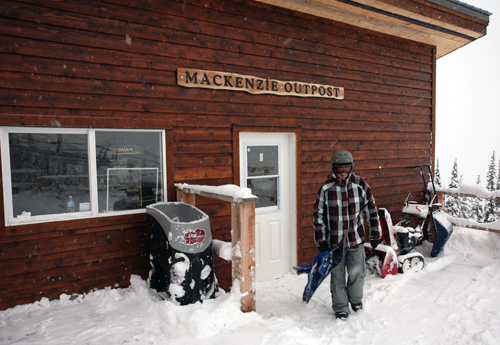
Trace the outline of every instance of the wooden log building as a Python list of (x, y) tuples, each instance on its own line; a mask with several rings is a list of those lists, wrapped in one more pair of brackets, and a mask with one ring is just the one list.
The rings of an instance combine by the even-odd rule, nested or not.
[[(42, 0), (0, 1), (0, 130), (3, 217), (0, 228), (0, 309), (66, 294), (87, 292), (96, 288), (128, 286), (131, 273), (147, 279), (149, 270), (148, 236), (145, 207), (154, 202), (175, 201), (175, 183), (250, 186), (260, 199), (256, 216), (257, 280), (272, 279), (289, 271), (292, 264), (308, 263), (317, 252), (312, 235), (312, 206), (319, 186), (330, 172), (329, 157), (337, 148), (353, 152), (356, 173), (369, 181), (379, 207), (386, 207), (397, 221), (406, 194), (424, 197), (420, 173), (408, 166), (434, 163), (435, 142), (436, 60), (485, 35), (490, 13), (455, 0), (147, 0), (60, 1)], [(213, 238), (231, 242), (230, 204), (197, 196), (196, 205), (210, 216)], [(229, 289), (231, 264), (216, 257), (216, 271), (221, 288)]]

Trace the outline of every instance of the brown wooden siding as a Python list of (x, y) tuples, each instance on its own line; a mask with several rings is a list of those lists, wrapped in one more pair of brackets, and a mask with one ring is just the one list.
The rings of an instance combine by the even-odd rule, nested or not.
[[(1, 1), (0, 11), (0, 125), (167, 129), (168, 196), (173, 201), (173, 183), (219, 185), (237, 181), (234, 171), (233, 125), (265, 126), (262, 131), (278, 126), (300, 128), (299, 177), (298, 264), (307, 263), (316, 252), (311, 233), (312, 206), (318, 188), (329, 172), (329, 159), (332, 152), (341, 148), (351, 150), (355, 159), (355, 171), (370, 183), (379, 206), (387, 207), (396, 219), (408, 192), (420, 195), (423, 187), (419, 175), (407, 166), (431, 162), (433, 145), (434, 47), (377, 34), (322, 19), (246, 0), (226, 1), (135, 1), (27, 0), (23, 1)], [(145, 214), (11, 227), (0, 226), (0, 309), (46, 297), (56, 298), (62, 293), (80, 293), (107, 286), (128, 286), (130, 274), (138, 274), (146, 278), (149, 270)], [(195, 68), (345, 87), (345, 100), (254, 95), (241, 92), (181, 88), (176, 83), (177, 67)], [(198, 197), (196, 205), (209, 214), (214, 238), (230, 241), (230, 205)], [(230, 264), (216, 258), (217, 272), (221, 286), (229, 288)]]

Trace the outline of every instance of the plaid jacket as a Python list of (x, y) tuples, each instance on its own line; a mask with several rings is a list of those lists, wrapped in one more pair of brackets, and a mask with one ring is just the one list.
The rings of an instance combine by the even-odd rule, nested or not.
[(369, 186), (363, 179), (351, 172), (351, 176), (345, 180), (338, 179), (332, 174), (330, 174), (327, 181), (323, 183), (318, 192), (317, 198), (314, 204), (313, 226), (315, 242), (318, 247), (323, 244), (327, 244), (330, 250), (336, 248), (342, 240), (346, 231), (348, 235), (346, 247), (355, 247), (365, 242), (364, 212), (369, 221), (370, 227), (370, 239), (381, 239), (381, 231), (375, 202)]

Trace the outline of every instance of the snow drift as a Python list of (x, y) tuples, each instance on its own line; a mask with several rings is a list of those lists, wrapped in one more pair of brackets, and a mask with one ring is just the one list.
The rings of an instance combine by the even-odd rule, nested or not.
[(59, 300), (50, 301), (46, 299), (0, 312), (0, 344), (80, 345), (89, 344), (207, 344), (229, 345), (262, 344), (282, 345), (297, 344), (386, 344), (496, 344), (500, 336), (500, 300), (498, 296), (500, 287), (500, 237), (496, 234), (461, 228), (456, 228), (444, 250), (444, 257), (430, 258), (431, 244), (426, 242), (416, 249), (425, 256), (426, 266), (421, 272), (380, 278), (376, 275), (367, 275), (365, 287), (364, 308), (361, 312), (351, 315), (347, 321), (336, 320), (332, 312), (328, 282), (322, 284), (309, 304), (302, 303), (302, 295), (307, 276), (288, 274), (277, 280), (257, 284), (257, 312), (241, 313), (239, 287), (233, 287), (231, 292), (221, 292), (217, 298), (186, 306), (179, 306), (161, 299), (140, 277), (132, 276), (130, 287), (125, 289), (102, 289), (83, 295), (61, 295)]

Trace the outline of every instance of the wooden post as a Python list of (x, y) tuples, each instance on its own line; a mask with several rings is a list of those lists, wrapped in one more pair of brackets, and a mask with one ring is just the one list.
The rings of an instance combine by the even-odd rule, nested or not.
[(237, 278), (240, 282), (240, 291), (242, 295), (241, 306), (241, 310), (244, 312), (256, 311), (255, 290), (255, 204), (239, 204), (231, 202), (232, 214), (232, 279), (233, 283)]
[(240, 291), (242, 295), (241, 304), (241, 310), (244, 312), (256, 311), (255, 291), (255, 205), (258, 201), (258, 198), (254, 196), (241, 199), (235, 202), (233, 196), (210, 192), (188, 187), (180, 188), (176, 185), (177, 197), (177, 201), (186, 203), (195, 206), (195, 198), (196, 194), (204, 197), (208, 197), (231, 202), (232, 248), (232, 284), (237, 279), (240, 283)]
[(442, 192), (437, 191), (436, 194), (437, 198), (437, 202), (444, 206), (444, 196)]
[(183, 202), (187, 204), (189, 204), (193, 206), (196, 206), (196, 195), (188, 192), (184, 192), (184, 190), (178, 189), (177, 190), (177, 201), (179, 202)]

